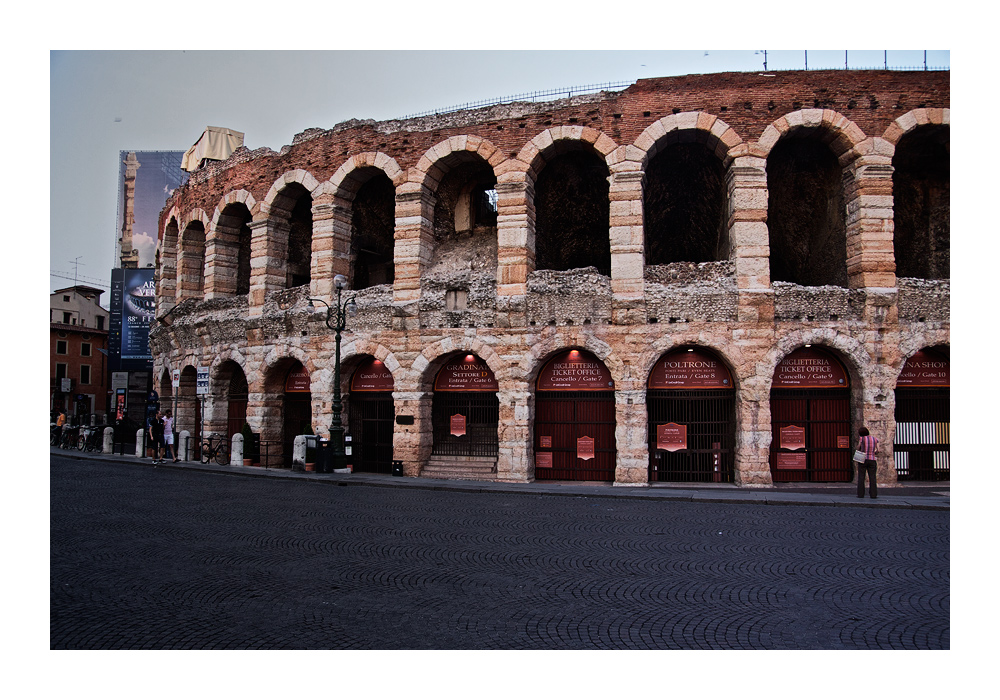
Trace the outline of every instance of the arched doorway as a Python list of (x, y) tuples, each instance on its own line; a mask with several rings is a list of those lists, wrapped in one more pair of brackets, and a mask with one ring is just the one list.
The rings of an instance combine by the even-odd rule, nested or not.
[(498, 452), (499, 403), (497, 393), (499, 386), (492, 371), (482, 359), (472, 354), (459, 354), (450, 359), (439, 371), (435, 381), (432, 411), (433, 441), (433, 455), (476, 457), (496, 459)]
[(896, 384), (895, 395), (895, 416), (896, 426), (893, 448), (897, 477), (901, 481), (921, 480), (926, 481), (950, 480), (950, 363), (946, 348), (922, 349), (907, 360)]
[(710, 350), (685, 346), (665, 354), (654, 366), (649, 376), (646, 396), (650, 462), (648, 480), (666, 482), (733, 482), (735, 437), (735, 393), (732, 376), (725, 364)]
[(604, 363), (586, 350), (570, 349), (556, 354), (543, 366), (536, 383), (536, 411), (534, 427), (535, 477), (539, 480), (614, 481), (616, 457), (614, 382)]
[(283, 422), (282, 443), (283, 465), (287, 468), (292, 468), (292, 463), (294, 438), (299, 435), (308, 434), (313, 434), (311, 407), (310, 376), (308, 372), (297, 360), (289, 370), (285, 380), (283, 400)]
[(352, 439), (352, 454), (348, 460), (357, 472), (388, 474), (392, 473), (393, 435), (395, 414), (392, 394), (394, 383), (392, 375), (381, 361), (370, 357), (353, 374), (350, 387), (349, 402), (349, 426)]
[(850, 427), (850, 388), (848, 375), (842, 364), (830, 353), (808, 345), (792, 352), (781, 361), (774, 372), (770, 397), (772, 432), (770, 463), (773, 482), (851, 482), (855, 473), (851, 460), (854, 443)]
[(180, 456), (184, 459), (199, 461), (201, 457), (202, 395), (197, 394), (197, 385), (198, 371), (195, 367), (188, 365), (181, 370), (176, 403), (175, 430), (179, 433), (187, 430), (190, 437), (187, 453)]
[(234, 361), (230, 360), (221, 364), (217, 373), (218, 385), (224, 393), (221, 399), (226, 408), (225, 421), (225, 437), (230, 440), (234, 435), (241, 433), (243, 426), (246, 421), (249, 391), (247, 378), (241, 366)]

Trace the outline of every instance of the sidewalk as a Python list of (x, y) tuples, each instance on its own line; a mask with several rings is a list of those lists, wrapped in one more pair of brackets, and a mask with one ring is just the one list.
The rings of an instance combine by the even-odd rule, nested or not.
[(587, 482), (550, 482), (512, 483), (403, 477), (371, 474), (322, 474), (268, 468), (205, 464), (191, 461), (153, 465), (150, 459), (126, 455), (89, 453), (50, 447), (50, 456), (131, 464), (138, 468), (161, 468), (218, 473), (260, 478), (304, 480), (342, 486), (362, 486), (530, 495), (553, 495), (594, 498), (635, 498), (690, 502), (722, 502), (776, 505), (800, 505), (937, 510), (950, 510), (950, 482), (919, 482), (898, 486), (880, 486), (878, 499), (858, 499), (854, 484), (787, 484), (761, 488), (740, 488), (727, 484), (656, 484), (645, 487), (617, 487), (610, 484)]

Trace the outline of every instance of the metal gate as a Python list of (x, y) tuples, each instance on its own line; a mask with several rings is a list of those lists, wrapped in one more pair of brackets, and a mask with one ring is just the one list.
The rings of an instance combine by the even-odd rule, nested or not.
[[(434, 392), (432, 413), (433, 435), (433, 454), (439, 455), (497, 457), (498, 450), (499, 401), (495, 393), (485, 392)], [(457, 415), (463, 416), (465, 420), (464, 435), (453, 435), (452, 418)]]
[[(773, 482), (851, 482), (854, 477), (854, 468), (851, 460), (855, 441), (851, 435), (849, 389), (774, 389), (771, 394), (772, 440), (770, 452), (770, 465)], [(792, 425), (804, 428), (806, 469), (778, 468), (778, 455), (789, 452), (780, 447), (780, 429)]]
[[(535, 478), (541, 480), (615, 481), (616, 446), (615, 433), (616, 421), (614, 391), (583, 391), (579, 392), (536, 392), (536, 415), (534, 424), (535, 466)], [(593, 438), (594, 456), (590, 459), (579, 459), (578, 454), (578, 440), (582, 437)], [(540, 464), (540, 455), (551, 454), (551, 467)]]
[[(735, 429), (735, 398), (731, 390), (673, 390), (649, 389), (647, 395), (649, 450), (649, 481), (654, 482), (732, 482), (734, 469)], [(687, 430), (687, 449), (671, 451), (657, 449), (657, 425), (670, 422), (684, 424)]]
[(895, 414), (896, 428), (893, 448), (897, 477), (901, 481), (907, 480), (936, 481), (950, 480), (950, 390), (946, 388), (939, 389), (919, 388), (908, 389), (897, 388), (895, 392)]
[(395, 411), (391, 392), (354, 392), (350, 395), (349, 406), (349, 425), (352, 438), (352, 462), (354, 471), (359, 472), (386, 474), (392, 474), (393, 436)]
[(292, 468), (294, 438), (299, 435), (313, 434), (311, 394), (304, 392), (285, 392), (284, 397), (282, 455), (282, 464), (287, 468)]

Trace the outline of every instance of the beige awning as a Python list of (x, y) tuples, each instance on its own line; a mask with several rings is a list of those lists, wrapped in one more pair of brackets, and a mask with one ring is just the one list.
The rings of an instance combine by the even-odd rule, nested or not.
[(226, 159), (237, 149), (243, 146), (244, 133), (221, 127), (208, 126), (195, 144), (184, 154), (181, 165), (185, 171), (192, 172), (198, 168), (204, 159), (221, 161)]

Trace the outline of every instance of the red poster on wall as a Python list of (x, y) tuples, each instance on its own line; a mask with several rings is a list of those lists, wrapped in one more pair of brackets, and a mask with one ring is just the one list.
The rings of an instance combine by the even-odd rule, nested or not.
[(542, 448), (552, 448), (552, 436), (539, 436), (539, 446)]
[(459, 414), (453, 414), (450, 419), (450, 434), (456, 436), (462, 436), (466, 434), (466, 416)]
[(841, 364), (831, 355), (814, 347), (802, 347), (789, 354), (780, 362), (773, 375), (772, 388), (826, 388), (849, 387), (849, 382), (846, 372)]
[(715, 389), (732, 388), (733, 384), (731, 376), (725, 365), (708, 350), (683, 348), (669, 353), (658, 361), (650, 373), (648, 385), (652, 389), (691, 389), (708, 388)]
[(609, 371), (599, 359), (590, 353), (579, 350), (569, 350), (556, 355), (542, 368), (537, 381), (537, 391), (608, 391), (614, 389), (614, 382)]
[(356, 370), (352, 378), (351, 387), (351, 392), (391, 392), (394, 388), (394, 383), (392, 375), (381, 361), (373, 358)]
[(776, 458), (776, 469), (807, 469), (807, 456), (803, 453), (777, 453)]
[(675, 423), (657, 425), (657, 449), (674, 452), (675, 451), (687, 449), (687, 426)]
[(595, 442), (594, 438), (586, 436), (577, 438), (577, 457), (582, 460), (586, 460), (593, 459), (595, 455)]
[(551, 469), (553, 465), (553, 457), (552, 453), (545, 452), (536, 453), (535, 460), (536, 468), (543, 469)]
[(780, 437), (779, 446), (786, 449), (793, 450), (805, 449), (805, 428), (800, 426), (790, 425), (780, 428)]
[(950, 362), (942, 355), (927, 351), (919, 351), (907, 360), (897, 381), (897, 387), (950, 387)]
[(500, 389), (493, 373), (485, 362), (476, 356), (469, 354), (456, 356), (442, 367), (436, 379), (434, 390), (445, 392), (495, 392)]

